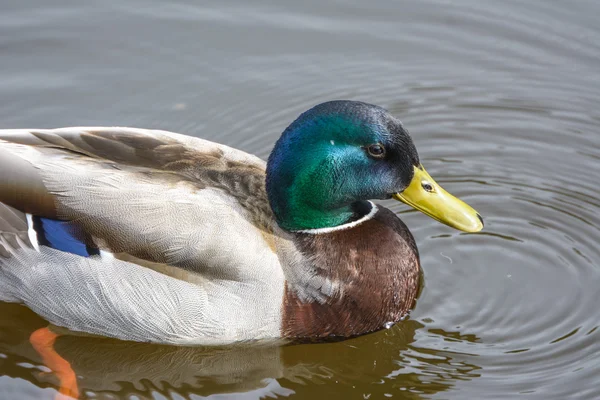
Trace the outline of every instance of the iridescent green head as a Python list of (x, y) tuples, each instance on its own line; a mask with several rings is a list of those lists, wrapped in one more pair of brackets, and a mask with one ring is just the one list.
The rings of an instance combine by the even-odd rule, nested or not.
[[(423, 179), (422, 169), (416, 149), (409, 135), (400, 122), (381, 107), (354, 101), (332, 101), (318, 105), (302, 114), (285, 130), (273, 149), (268, 161), (266, 187), (270, 204), (279, 225), (284, 229), (294, 231), (338, 226), (359, 218), (371, 209), (367, 199), (384, 199), (394, 197), (406, 202), (413, 200), (412, 206), (443, 222), (464, 230), (475, 229), (473, 218), (481, 225), (476, 212), (469, 207), (472, 213), (463, 227), (463, 219), (456, 223), (436, 214), (437, 203), (429, 204), (439, 186), (428, 176)], [(410, 185), (411, 189), (409, 199), (400, 197)], [(433, 192), (423, 198), (418, 197), (430, 187)], [(446, 199), (454, 211), (457, 207), (450, 200)], [(420, 181), (416, 184), (412, 179), (418, 176)], [(449, 208), (444, 204), (443, 211)], [(413, 189), (417, 186), (424, 189)]]
[(292, 230), (313, 229), (341, 225), (355, 218), (365, 207), (359, 203), (371, 199), (389, 198), (391, 194), (400, 191), (409, 185), (413, 175), (413, 166), (419, 165), (419, 158), (411, 139), (398, 120), (379, 107), (361, 102), (349, 101), (332, 101), (318, 105), (302, 114), (284, 132), (276, 144), (268, 160), (267, 175), (267, 190), (270, 203), (278, 223), (283, 229)]

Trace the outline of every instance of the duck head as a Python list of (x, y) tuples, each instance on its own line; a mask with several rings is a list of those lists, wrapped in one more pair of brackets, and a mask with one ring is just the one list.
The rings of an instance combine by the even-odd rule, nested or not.
[(477, 232), (483, 228), (483, 221), (477, 212), (465, 203), (447, 192), (433, 180), (420, 163), (418, 154), (411, 138), (400, 122), (381, 107), (356, 101), (330, 101), (316, 106), (300, 115), (283, 133), (275, 145), (268, 160), (266, 187), (270, 204), (278, 223), (283, 229), (294, 231), (334, 227), (356, 220), (365, 214), (371, 207), (367, 200), (393, 198), (403, 202), (439, 221), (457, 229), (468, 232)]

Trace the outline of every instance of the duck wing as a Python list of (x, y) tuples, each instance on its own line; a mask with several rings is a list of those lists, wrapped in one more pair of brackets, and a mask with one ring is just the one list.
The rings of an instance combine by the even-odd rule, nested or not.
[(81, 127), (50, 130), (0, 130), (0, 300), (22, 302), (53, 323), (72, 329), (133, 340), (148, 340), (160, 342), (225, 342), (250, 338), (278, 336), (279, 332), (280, 308), (284, 279), (274, 246), (273, 230), (274, 222), (265, 191), (265, 163), (256, 157), (220, 144), (163, 131), (126, 128), (91, 128)]
[(264, 189), (265, 163), (256, 157), (235, 149), (208, 141), (164, 131), (124, 128), (66, 128), (53, 130), (0, 130), (0, 202), (33, 216), (73, 223), (70, 229), (89, 246), (143, 260), (191, 269), (201, 269), (209, 263), (206, 259), (215, 247), (225, 250), (218, 237), (228, 240), (236, 238), (226, 227), (243, 225), (268, 240), (274, 222)]

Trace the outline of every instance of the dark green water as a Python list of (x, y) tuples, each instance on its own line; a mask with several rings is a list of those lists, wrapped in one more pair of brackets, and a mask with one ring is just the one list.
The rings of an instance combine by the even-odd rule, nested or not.
[[(461, 234), (399, 204), (387, 203), (411, 228), (420, 249), (426, 285), (410, 318), (389, 330), (340, 343), (282, 347), (178, 348), (67, 336), (57, 342), (58, 351), (74, 366), (85, 398), (209, 398), (376, 399), (600, 399), (600, 308), (600, 200), (597, 195), (600, 182), (600, 3), (593, 1), (407, 1), (375, 0), (279, 2), (273, 0), (214, 2), (136, 0), (95, 2), (26, 0), (0, 3), (0, 125), (4, 128), (34, 128), (82, 125), (118, 125), (165, 129), (214, 140), (266, 157), (279, 134), (300, 112), (319, 102), (332, 99), (357, 99), (385, 106), (405, 122), (430, 173), (450, 191), (466, 200), (485, 216), (486, 228), (481, 234)], [(52, 398), (57, 380), (45, 371), (27, 340), (30, 333), (46, 323), (22, 306), (0, 304), (0, 399)]]

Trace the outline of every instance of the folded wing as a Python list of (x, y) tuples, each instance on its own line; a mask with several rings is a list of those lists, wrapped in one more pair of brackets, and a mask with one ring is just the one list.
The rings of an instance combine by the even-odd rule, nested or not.
[[(240, 254), (235, 247), (251, 236), (268, 239), (273, 221), (264, 190), (264, 161), (246, 153), (218, 144), (168, 132), (126, 128), (69, 128), (54, 130), (14, 130), (0, 131), (0, 202), (33, 216), (50, 230), (53, 220), (72, 223), (70, 229), (82, 245), (145, 261), (210, 273), (212, 264), (219, 263), (219, 274), (227, 273), (227, 253)], [(240, 271), (230, 271), (236, 276)]]

